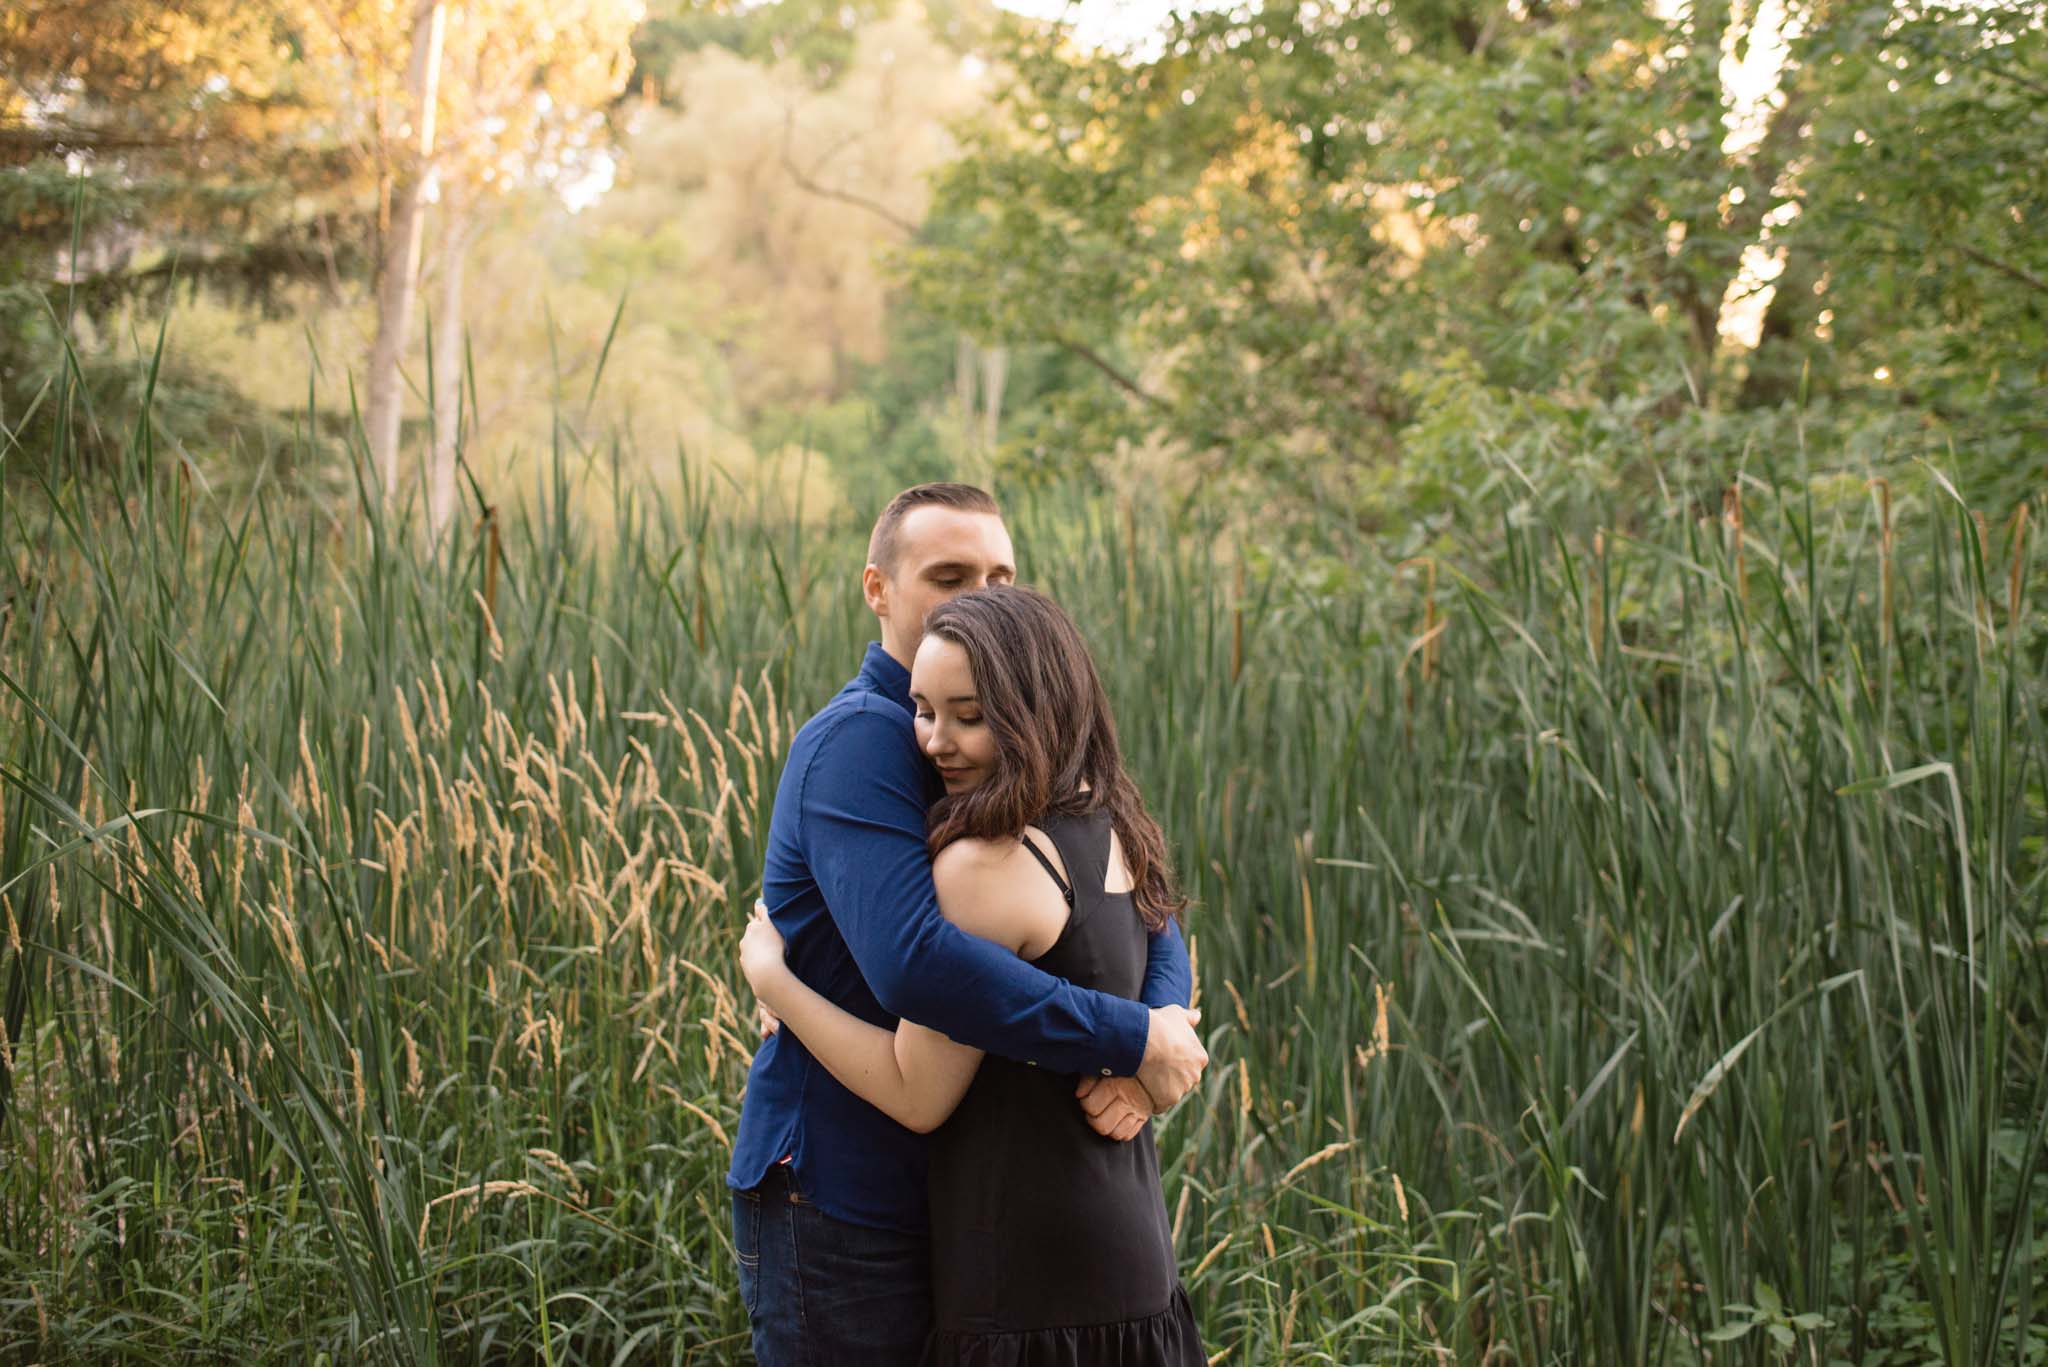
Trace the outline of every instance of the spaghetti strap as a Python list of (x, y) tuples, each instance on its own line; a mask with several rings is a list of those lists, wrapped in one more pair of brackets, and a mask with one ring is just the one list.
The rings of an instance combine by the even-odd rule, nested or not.
[(1059, 889), (1071, 911), (1075, 902), (1075, 894), (1072, 886), (1030, 836), (1028, 832), (1022, 832), (1019, 837), (1022, 843), (1043, 867)]

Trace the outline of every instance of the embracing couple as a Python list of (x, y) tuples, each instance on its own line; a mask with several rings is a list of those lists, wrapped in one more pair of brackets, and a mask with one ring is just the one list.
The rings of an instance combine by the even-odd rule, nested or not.
[(855, 678), (797, 733), (776, 794), (760, 906), (742, 941), (741, 963), (762, 1004), (780, 1020), (753, 1060), (729, 1179), (741, 1286), (761, 1366), (1201, 1367), (1204, 1352), (1175, 1264), (1149, 1119), (1195, 1084), (1208, 1060), (1187, 1009), (1192, 979), (1163, 838), (1124, 768), (1109, 707), (1084, 641), (1066, 614), (1045, 596), (1015, 586), (1015, 555), (995, 502), (972, 486), (933, 483), (898, 494), (875, 524), (862, 586), (881, 627)]

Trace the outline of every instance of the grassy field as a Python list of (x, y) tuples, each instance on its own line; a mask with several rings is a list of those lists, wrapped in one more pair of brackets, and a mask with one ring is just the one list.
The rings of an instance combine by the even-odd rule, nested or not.
[[(1515, 485), (1478, 495), (1465, 547), (1399, 566), (1335, 523), (1286, 554), (1069, 489), (1010, 495), (1025, 577), (1057, 595), (1091, 634), (1138, 774), (1196, 898), (1189, 922), (1213, 1062), (1201, 1090), (1159, 1125), (1169, 1207), (1186, 1281), (1222, 1363), (2048, 1362), (2047, 1068), (2048, 654), (2042, 561), (2024, 525), (1982, 524), (1936, 474), (1881, 488), (1784, 469), (1621, 518)], [(791, 729), (850, 674), (869, 631), (852, 585), (869, 508), (798, 524), (721, 485), (659, 503), (605, 491), (605, 460), (567, 455), (434, 555), (368, 508), (205, 493), (143, 431), (124, 467), (7, 495), (0, 589), (0, 1010), (0, 1361), (742, 1362), (746, 1357), (721, 1185), (751, 1042), (731, 949), (758, 881), (765, 818)]]

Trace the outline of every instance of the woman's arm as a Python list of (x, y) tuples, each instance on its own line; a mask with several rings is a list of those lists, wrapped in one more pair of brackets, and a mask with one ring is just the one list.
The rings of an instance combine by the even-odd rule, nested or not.
[(741, 964), (758, 998), (780, 1017), (782, 1029), (793, 1031), (807, 1049), (843, 1085), (905, 1127), (923, 1134), (936, 1129), (956, 1109), (982, 1059), (982, 1051), (956, 1043), (937, 1032), (904, 1020), (893, 1032), (862, 1020), (832, 1003), (800, 980), (785, 964), (782, 937), (758, 905), (741, 944)]
[[(943, 1123), (962, 1099), (982, 1059), (982, 1051), (953, 1041), (944, 1034), (906, 1020), (893, 1033), (856, 1018), (804, 984), (785, 966), (781, 936), (759, 908), (742, 941), (742, 966), (759, 996), (840, 1083), (908, 1128), (926, 1133)], [(932, 874), (942, 913), (949, 922), (1014, 954), (1040, 953), (1057, 939), (1068, 915), (1062, 896), (1015, 841), (997, 843), (968, 838), (946, 847), (933, 862)]]

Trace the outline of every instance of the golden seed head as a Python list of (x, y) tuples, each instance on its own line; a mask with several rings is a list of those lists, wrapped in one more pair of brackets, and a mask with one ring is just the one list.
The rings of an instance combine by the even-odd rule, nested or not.
[(419, 1095), (423, 1089), (423, 1076), (418, 1045), (416, 1039), (408, 1029), (401, 1026), (400, 1033), (405, 1049), (407, 1073), (406, 1085), (408, 1093), (415, 1096)]
[(452, 715), (446, 685), (437, 659), (430, 662), (431, 675), (434, 685), (434, 694), (439, 710), (437, 736), (442, 739), (446, 738), (452, 727)]
[(174, 872), (195, 904), (203, 901), (199, 870), (190, 851), (189, 836), (185, 833), (180, 833), (173, 838), (172, 847)]
[(481, 592), (472, 590), (472, 595), (482, 615), (488, 634), (488, 645), (490, 657), (493, 662), (502, 662), (504, 655), (504, 645), (495, 622), (494, 614)]

